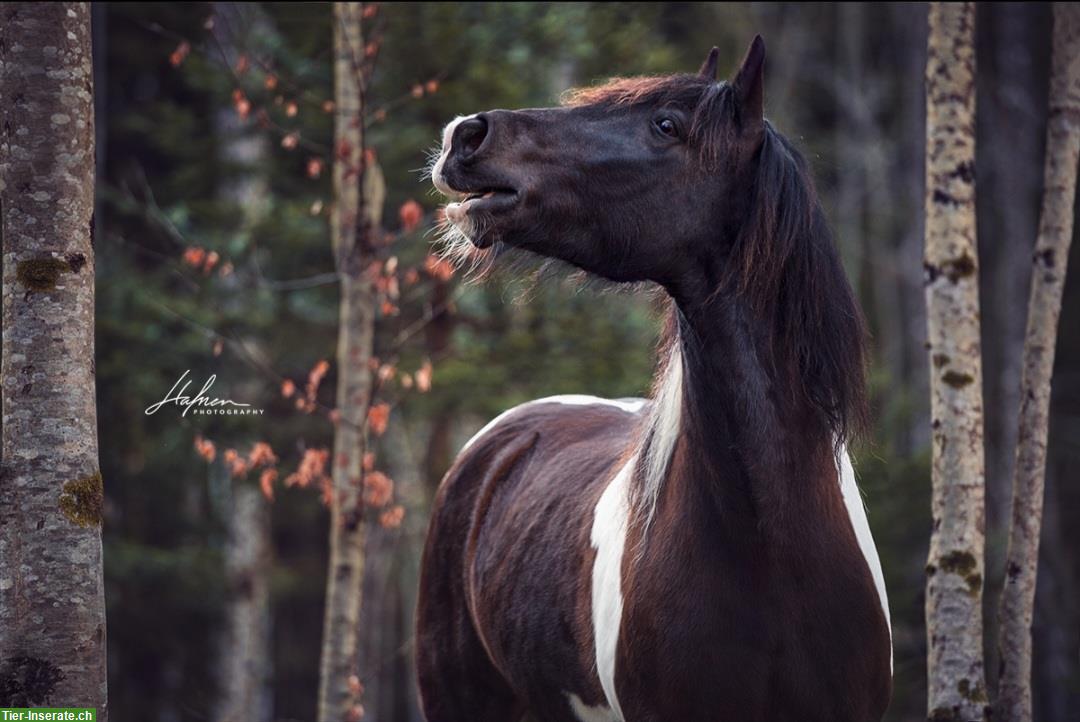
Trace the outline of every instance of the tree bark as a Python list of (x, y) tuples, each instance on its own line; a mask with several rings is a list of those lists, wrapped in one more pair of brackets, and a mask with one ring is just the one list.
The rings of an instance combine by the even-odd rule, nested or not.
[(981, 354), (979, 328), (978, 269), (975, 224), (975, 106), (974, 3), (932, 3), (930, 7), (927, 76), (926, 246), (924, 259), (931, 372), (933, 525), (927, 569), (928, 711), (931, 720), (985, 720), (987, 700), (984, 678), (981, 599), (984, 569), (984, 464)]
[(1054, 5), (1053, 51), (1044, 177), (1044, 195), (1034, 256), (1022, 366), (1021, 396), (1009, 544), (1006, 562), (1006, 577), (1001, 599), (999, 647), (1002, 659), (996, 718), (1010, 722), (1029, 722), (1032, 718), (1031, 673), (1031, 636), (1044, 491), (1048, 421), (1052, 372), (1068, 255), (1073, 233), (1078, 158), (1080, 154), (1080, 6), (1068, 3)]
[(107, 720), (105, 621), (101, 538), (103, 487), (98, 465), (94, 368), (94, 258), (92, 240), (94, 197), (94, 135), (90, 8), (86, 3), (5, 3), (0, 9), (0, 207), (3, 242), (2, 462), (0, 466), (0, 707), (64, 706), (97, 708), (98, 720)]
[(238, 484), (234, 487), (225, 554), (225, 574), (227, 587), (226, 626), (221, 657), (222, 665), (222, 695), (214, 722), (268, 722), (272, 719), (271, 660), (270, 638), (271, 634), (269, 577), (271, 561), (270, 522), (269, 506), (259, 491), (251, 485)]
[(365, 554), (362, 497), (362, 461), (365, 449), (366, 414), (370, 403), (372, 374), (368, 367), (373, 350), (375, 294), (368, 268), (371, 262), (373, 234), (380, 227), (385, 188), (379, 168), (370, 158), (365, 164), (363, 127), (364, 105), (364, 80), (361, 72), (364, 44), (361, 23), (362, 3), (339, 3), (334, 5), (335, 155), (333, 178), (335, 201), (331, 219), (331, 232), (340, 285), (340, 315), (337, 360), (337, 408), (340, 418), (335, 431), (332, 479), (330, 546), (320, 674), (318, 722), (354, 721), (360, 718), (359, 700), (350, 679), (358, 670), (357, 650)]

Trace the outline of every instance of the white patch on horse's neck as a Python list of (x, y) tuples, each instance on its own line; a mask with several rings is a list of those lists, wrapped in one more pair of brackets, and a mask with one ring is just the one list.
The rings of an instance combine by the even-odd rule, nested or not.
[(573, 693), (566, 693), (569, 705), (572, 711), (580, 722), (621, 722), (610, 709), (601, 705), (595, 707), (586, 705), (579, 696)]
[(611, 719), (620, 722), (624, 719), (616, 693), (615, 678), (615, 664), (623, 607), (623, 598), (621, 588), (621, 571), (629, 518), (629, 503), (630, 483), (638, 457), (632, 457), (616, 474), (608, 484), (595, 507), (593, 524), (591, 530), (591, 544), (596, 551), (592, 576), (591, 602), (597, 675), (611, 711)]
[(654, 406), (644, 438), (641, 456), (642, 461), (641, 488), (635, 499), (646, 514), (646, 529), (655, 515), (657, 503), (671, 460), (680, 431), (683, 397), (684, 365), (680, 342), (677, 338), (671, 348), (661, 381), (654, 395)]
[(890, 671), (893, 667), (891, 620), (882, 568), (868, 521), (864, 502), (857, 484), (851, 460), (846, 448), (841, 446), (838, 456), (838, 469), (843, 499), (859, 546), (871, 573), (890, 634)]

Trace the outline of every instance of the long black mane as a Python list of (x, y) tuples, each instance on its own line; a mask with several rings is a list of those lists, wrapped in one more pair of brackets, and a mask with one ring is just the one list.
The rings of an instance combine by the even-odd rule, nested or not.
[(833, 433), (839, 443), (862, 431), (867, 419), (865, 380), (866, 331), (863, 319), (846, 276), (804, 158), (791, 142), (766, 122), (749, 214), (738, 236), (726, 270), (725, 285), (773, 325), (772, 357), (779, 381), (815, 410), (824, 428)]

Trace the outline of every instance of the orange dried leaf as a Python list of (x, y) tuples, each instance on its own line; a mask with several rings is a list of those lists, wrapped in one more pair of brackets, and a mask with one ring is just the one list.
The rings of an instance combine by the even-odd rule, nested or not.
[(278, 459), (269, 444), (265, 442), (256, 442), (249, 453), (248, 458), (248, 462), (251, 468), (257, 468), (261, 466), (270, 466), (277, 463)]
[(260, 475), (259, 482), (260, 490), (268, 501), (274, 501), (274, 492), (273, 485), (278, 476), (277, 470), (273, 468), (267, 468), (262, 471)]
[(376, 436), (380, 436), (385, 432), (388, 425), (390, 410), (390, 405), (387, 403), (379, 403), (370, 407), (368, 411), (368, 423), (371, 430)]
[(204, 460), (209, 463), (214, 461), (216, 454), (216, 448), (213, 442), (203, 438), (201, 435), (196, 435), (194, 442), (194, 446), (197, 453)]
[(206, 256), (202, 269), (204, 274), (209, 274), (218, 263), (220, 259), (220, 255), (215, 251), (210, 251)]
[(303, 488), (320, 483), (327, 477), (325, 471), (330, 452), (326, 449), (306, 449), (296, 472), (288, 476), (285, 481), (286, 486), (298, 486)]
[(203, 248), (195, 246), (186, 248), (182, 256), (182, 259), (184, 263), (194, 268), (201, 268), (206, 258), (206, 252)]
[(379, 523), (383, 528), (394, 529), (400, 527), (404, 517), (404, 508), (400, 505), (396, 505), (383, 511), (379, 517)]
[(223, 461), (226, 467), (233, 478), (238, 478), (244, 476), (249, 470), (246, 460), (234, 449), (225, 449), (223, 456)]
[(183, 40), (174, 50), (170, 56), (170, 62), (173, 67), (179, 67), (190, 53), (191, 47), (189, 41)]
[(418, 391), (425, 393), (431, 389), (433, 370), (432, 364), (429, 360), (425, 360), (420, 369), (417, 370), (414, 375)]
[(452, 265), (448, 262), (430, 253), (426, 258), (424, 264), (424, 270), (432, 277), (441, 281), (447, 281), (453, 276), (454, 270)]
[(377, 508), (385, 507), (393, 498), (393, 481), (385, 474), (379, 471), (371, 471), (365, 475), (363, 480), (364, 490), (363, 498), (366, 505)]
[(399, 218), (404, 232), (410, 232), (416, 229), (421, 223), (423, 216), (423, 209), (417, 201), (411, 199), (403, 203), (399, 210)]
[(241, 89), (238, 88), (233, 91), (232, 95), (233, 105), (241, 119), (242, 120), (246, 120), (250, 114), (251, 108), (251, 104)]

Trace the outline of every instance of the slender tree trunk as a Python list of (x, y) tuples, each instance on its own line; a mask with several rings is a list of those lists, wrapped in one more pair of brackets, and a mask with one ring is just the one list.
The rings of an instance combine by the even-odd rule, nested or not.
[(334, 441), (329, 562), (320, 673), (318, 722), (358, 721), (361, 712), (355, 686), (349, 683), (358, 670), (357, 648), (365, 553), (362, 499), (362, 460), (365, 448), (366, 416), (370, 401), (372, 376), (368, 366), (373, 347), (375, 294), (368, 268), (372, 259), (372, 234), (380, 225), (385, 189), (377, 164), (365, 161), (363, 129), (363, 80), (360, 69), (364, 46), (361, 24), (362, 3), (339, 3), (334, 5), (335, 130), (334, 203), (331, 232), (340, 285), (340, 320), (337, 361), (337, 409), (340, 414)]
[(981, 100), (976, 132), (982, 137), (1009, 140), (989, 143), (981, 149), (978, 164), (980, 197), (989, 202), (981, 203), (978, 212), (982, 316), (986, 465), (986, 526), (987, 530), (984, 646), (988, 689), (996, 689), (999, 671), (997, 610), (1004, 574), (1009, 507), (1016, 440), (1016, 420), (1019, 407), (1021, 368), (1026, 308), (1019, 300), (1027, 297), (1030, 277), (1028, 260), (1034, 246), (1042, 168), (1033, 160), (1041, 156), (1045, 124), (1045, 102), (1036, 99), (1049, 69), (1041, 69), (1031, 46), (1043, 14), (1030, 4), (1007, 2), (982, 5), (975, 53), (990, 62), (981, 64), (976, 91)]
[(0, 467), (0, 706), (73, 706), (97, 708), (99, 721), (107, 719), (105, 627), (101, 538), (103, 487), (98, 465), (94, 369), (94, 262), (92, 239), (94, 196), (94, 137), (90, 9), (87, 3), (6, 3), (0, 6), (0, 207), (3, 243), (2, 463)]
[[(254, 486), (231, 482), (226, 478), (223, 483), (232, 485), (232, 493), (224, 515), (228, 533), (223, 556), (226, 587), (225, 618), (218, 645), (221, 695), (212, 722), (269, 722), (273, 717), (273, 696), (272, 691), (273, 659), (269, 577), (272, 565), (271, 521), (269, 503)], [(243, 216), (243, 231), (250, 233), (265, 217), (270, 205), (267, 175), (263, 168), (270, 147), (265, 134), (252, 134), (232, 107), (217, 110), (213, 123), (220, 165), (236, 169), (219, 177), (217, 195), (225, 205), (235, 207)], [(244, 38), (235, 33), (275, 38), (276, 32), (258, 5), (216, 1), (213, 5), (214, 24), (211, 30), (215, 44), (230, 67), (236, 65)], [(235, 283), (235, 276), (226, 280)]]
[(974, 3), (934, 3), (930, 7), (927, 76), (927, 108), (926, 231), (925, 266), (931, 376), (933, 525), (927, 569), (928, 707), (930, 720), (985, 720), (987, 699), (984, 674), (981, 600), (984, 562), (984, 468), (982, 386), (975, 210), (975, 108)]
[(269, 722), (272, 718), (270, 623), (269, 571), (271, 558), (269, 505), (259, 491), (250, 485), (239, 484), (234, 487), (225, 557), (225, 572), (227, 587), (226, 626), (221, 657), (223, 694), (214, 722)]
[(1080, 154), (1080, 6), (1066, 3), (1054, 5), (1053, 53), (1044, 175), (1044, 196), (1034, 256), (1023, 357), (1018, 441), (1014, 476), (1011, 526), (1000, 612), (1000, 635), (1001, 671), (996, 719), (1012, 722), (1029, 722), (1032, 718), (1031, 675), (1031, 637), (1043, 501), (1051, 381), (1068, 254), (1072, 239), (1078, 158)]

